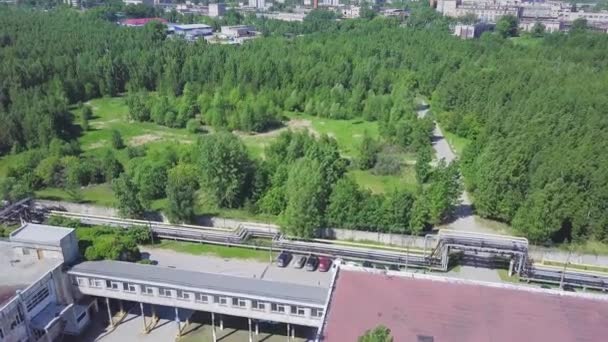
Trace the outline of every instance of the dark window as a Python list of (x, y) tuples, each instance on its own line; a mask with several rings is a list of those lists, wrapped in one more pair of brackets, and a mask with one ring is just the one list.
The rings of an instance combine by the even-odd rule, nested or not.
[(86, 311), (82, 313), (77, 317), (77, 322), (79, 322), (86, 317)]

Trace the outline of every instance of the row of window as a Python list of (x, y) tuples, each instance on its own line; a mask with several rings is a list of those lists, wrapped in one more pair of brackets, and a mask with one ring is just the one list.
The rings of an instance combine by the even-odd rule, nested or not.
[(50, 292), (48, 286), (44, 286), (29, 299), (26, 304), (26, 308), (28, 312), (30, 312), (40, 303), (50, 295)]
[[(212, 303), (222, 306), (230, 306), (238, 308), (247, 308), (247, 301), (251, 301), (251, 309), (258, 311), (266, 311), (268, 304), (270, 307), (270, 311), (274, 313), (287, 313), (287, 305), (280, 304), (247, 299), (235, 297), (231, 297), (201, 293), (193, 293), (185, 291), (166, 288), (159, 288), (145, 285), (141, 285), (141, 294), (146, 295), (153, 296), (156, 288), (158, 291), (158, 296), (169, 298), (176, 298), (180, 300), (191, 301), (194, 295), (194, 302), (207, 304)], [(89, 287), (102, 288), (105, 281), (105, 288), (112, 290), (121, 290), (127, 292), (137, 292), (136, 288), (138, 284), (114, 282), (107, 280), (104, 281), (99, 279), (89, 278), (88, 283)], [(296, 306), (290, 306), (290, 315), (305, 316), (305, 308)], [(323, 309), (311, 308), (311, 316), (319, 318), (323, 316)], [(77, 278), (78, 285), (83, 286), (87, 283), (87, 279), (78, 277)]]

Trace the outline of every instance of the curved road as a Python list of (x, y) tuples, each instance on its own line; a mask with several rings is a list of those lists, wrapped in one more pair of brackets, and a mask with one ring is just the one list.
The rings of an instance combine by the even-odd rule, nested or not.
[[(483, 233), (504, 234), (504, 232), (499, 232), (483, 223), (483, 221), (490, 222), (475, 215), (473, 210), (472, 203), (466, 191), (463, 191), (460, 198), (460, 204), (456, 212), (457, 216), (455, 220), (445, 225), (437, 228), (446, 228), (461, 231), (465, 231)], [(544, 259), (564, 262), (568, 260), (575, 263), (602, 265), (608, 265), (608, 256), (604, 255), (597, 255), (572, 253), (569, 257), (568, 252), (552, 248), (548, 248), (537, 246), (530, 246), (529, 255), (536, 260), (540, 261)], [(436, 160), (444, 159), (448, 164), (457, 159), (457, 157), (446, 140), (437, 122), (435, 122), (432, 141), (432, 145), (435, 151)], [(418, 111), (418, 117), (425, 117), (429, 111), (429, 107)], [(423, 101), (422, 106), (429, 105)]]

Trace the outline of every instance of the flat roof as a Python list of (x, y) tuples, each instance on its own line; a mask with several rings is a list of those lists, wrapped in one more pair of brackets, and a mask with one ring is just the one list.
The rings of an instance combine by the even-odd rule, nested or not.
[(13, 250), (16, 244), (0, 240), (0, 306), (11, 299), (15, 295), (16, 291), (25, 289), (48, 272), (63, 262), (57, 259), (42, 259), (17, 257)]
[(328, 313), (323, 341), (332, 342), (355, 341), (367, 330), (383, 324), (391, 330), (395, 341), (480, 342), (545, 341), (549, 342), (596, 341), (605, 341), (608, 334), (608, 302), (536, 290), (529, 290), (441, 280), (419, 279), (340, 269)]
[(121, 278), (143, 283), (150, 282), (165, 284), (169, 287), (174, 286), (195, 288), (224, 292), (236, 293), (244, 295), (272, 298), (324, 306), (329, 289), (325, 288), (242, 277), (219, 274), (190, 271), (151, 265), (140, 264), (118, 261), (103, 260), (105, 261), (94, 261), (84, 262), (76, 265), (67, 273), (85, 275), (98, 276), (102, 278)]
[(24, 226), (11, 233), (10, 238), (11, 242), (18, 242), (59, 246), (61, 239), (70, 234), (75, 229), (32, 223), (26, 223)]
[(204, 24), (171, 24), (172, 27), (183, 30), (203, 29), (212, 29), (212, 26), (211, 26)]

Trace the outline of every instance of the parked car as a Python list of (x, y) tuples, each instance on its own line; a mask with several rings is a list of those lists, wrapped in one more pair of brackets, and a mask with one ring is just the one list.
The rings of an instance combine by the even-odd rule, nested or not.
[(315, 271), (319, 263), (319, 258), (314, 255), (310, 255), (307, 260), (306, 263), (306, 270), (309, 271)]
[(292, 254), (288, 252), (284, 251), (282, 251), (277, 258), (277, 265), (280, 267), (286, 267), (290, 262), (292, 258)]
[(306, 256), (298, 256), (294, 262), (294, 267), (299, 269), (304, 267), (305, 264), (307, 259)]
[(319, 259), (318, 270), (321, 272), (326, 272), (330, 269), (332, 262), (332, 260), (326, 257), (320, 257)]

